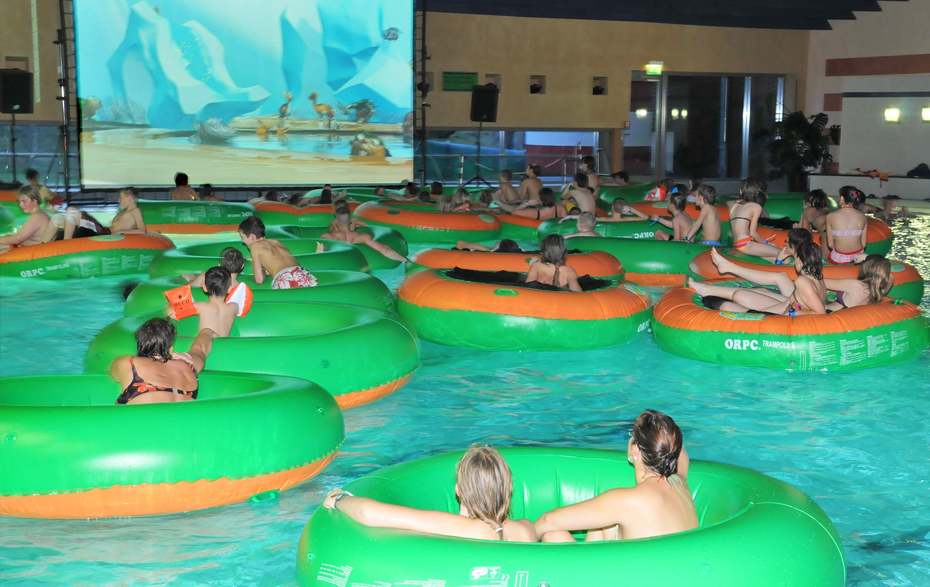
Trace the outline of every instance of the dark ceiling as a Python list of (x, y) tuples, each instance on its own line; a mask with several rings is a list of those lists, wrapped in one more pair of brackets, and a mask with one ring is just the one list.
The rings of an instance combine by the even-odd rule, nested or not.
[[(854, 12), (881, 12), (878, 0), (416, 0), (418, 9), (434, 12), (588, 20), (606, 20), (752, 28), (811, 30), (830, 30), (829, 20), (851, 20), (856, 18)], [(887, 2), (908, 0), (881, 0)]]

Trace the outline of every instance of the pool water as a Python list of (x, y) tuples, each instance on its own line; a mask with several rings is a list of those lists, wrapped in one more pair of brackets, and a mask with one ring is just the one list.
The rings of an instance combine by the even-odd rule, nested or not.
[[(788, 482), (813, 498), (834, 521), (844, 542), (849, 586), (930, 585), (930, 431), (930, 354), (903, 366), (837, 373), (799, 373), (719, 366), (667, 355), (647, 333), (631, 344), (596, 351), (548, 353), (481, 352), (423, 343), (422, 368), (408, 385), (381, 401), (345, 412), (348, 439), (334, 462), (317, 477), (264, 503), (247, 503), (195, 513), (151, 518), (75, 521), (3, 519), (0, 529), (0, 570), (4, 587), (60, 585), (278, 586), (295, 584), (296, 545), (305, 523), (331, 489), (390, 464), (484, 442), (496, 445), (538, 445), (624, 449), (632, 421), (646, 407), (670, 413), (682, 427), (691, 457), (748, 467)], [(0, 283), (0, 374), (81, 372), (85, 347), (101, 328), (122, 315), (122, 285), (141, 276), (64, 283), (5, 279)], [(898, 227), (892, 257), (913, 263), (924, 276), (930, 276), (930, 217), (917, 217)], [(401, 282), (402, 269), (378, 273), (393, 289)], [(930, 293), (921, 306), (930, 311)]]

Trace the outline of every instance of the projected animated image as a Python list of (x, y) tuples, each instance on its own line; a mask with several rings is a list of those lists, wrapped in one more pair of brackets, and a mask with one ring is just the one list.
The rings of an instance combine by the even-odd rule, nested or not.
[(82, 117), (81, 154), (83, 183), (88, 186), (170, 184), (176, 171), (185, 171), (194, 183), (221, 185), (296, 185), (329, 183), (389, 183), (412, 176), (412, 89), (413, 0), (106, 0), (75, 3), (78, 92)]

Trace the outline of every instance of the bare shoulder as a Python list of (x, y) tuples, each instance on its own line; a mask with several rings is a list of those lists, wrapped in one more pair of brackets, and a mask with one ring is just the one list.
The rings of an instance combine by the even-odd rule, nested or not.
[(533, 523), (526, 519), (521, 519), (517, 520), (509, 520), (506, 524), (507, 528), (508, 540), (514, 542), (537, 542), (538, 538)]

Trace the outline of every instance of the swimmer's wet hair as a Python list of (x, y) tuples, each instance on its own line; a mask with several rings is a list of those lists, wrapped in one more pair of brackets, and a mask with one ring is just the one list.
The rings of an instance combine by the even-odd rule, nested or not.
[(551, 207), (556, 205), (555, 199), (555, 195), (552, 189), (547, 187), (539, 189), (539, 199), (543, 207)]
[(796, 251), (801, 244), (807, 242), (812, 242), (812, 234), (809, 230), (802, 228), (795, 228), (788, 231), (787, 242), (788, 246), (789, 246)]
[(431, 183), (429, 192), (428, 193), (432, 195), (441, 195), (443, 192), (443, 185), (440, 181), (436, 181)]
[(541, 171), (541, 167), (539, 164), (533, 163), (528, 166), (529, 169), (533, 171), (534, 176), (538, 177), (540, 175)]
[(578, 219), (579, 225), (586, 227), (589, 231), (596, 227), (596, 217), (593, 213), (585, 211), (581, 213)]
[(624, 208), (629, 204), (625, 199), (621, 198), (616, 198), (611, 205), (612, 211), (617, 212), (622, 212)]
[(622, 180), (628, 182), (629, 182), (629, 174), (625, 171), (621, 171), (613, 173), (609, 176), (617, 180)]
[(240, 250), (234, 247), (228, 247), (221, 252), (221, 261), (220, 266), (222, 267), (231, 274), (240, 274), (244, 269), (244, 258)]
[(588, 178), (586, 173), (582, 172), (577, 172), (574, 176), (573, 180), (579, 188), (584, 188), (588, 187)]
[(189, 178), (187, 174), (182, 172), (177, 172), (174, 179), (177, 188), (178, 187), (188, 184)]
[(34, 200), (37, 203), (41, 202), (41, 196), (39, 190), (31, 185), (27, 185), (20, 187), (17, 193), (17, 199), (21, 196)]
[(581, 160), (582, 164), (586, 166), (593, 171), (595, 167), (595, 159), (592, 155), (583, 156)]
[(137, 346), (137, 356), (156, 359), (166, 362), (171, 358), (171, 349), (177, 337), (177, 332), (173, 323), (168, 318), (153, 318), (146, 322), (136, 330), (135, 335)]
[(210, 297), (225, 297), (231, 284), (231, 276), (229, 271), (222, 267), (217, 266), (207, 270), (204, 276), (204, 286), (207, 293)]
[(30, 168), (26, 170), (25, 175), (27, 181), (34, 180), (32, 179), (38, 180), (39, 176), (39, 174), (38, 170)]
[(247, 236), (255, 236), (258, 238), (264, 238), (265, 234), (265, 226), (261, 219), (256, 216), (250, 216), (241, 222), (237, 231)]
[(669, 205), (674, 205), (676, 212), (680, 213), (684, 213), (687, 205), (687, 195), (680, 191), (677, 193), (672, 194), (669, 200)]
[(503, 253), (520, 253), (524, 250), (519, 246), (517, 242), (511, 239), (502, 239), (499, 243), (495, 251)]
[[(418, 198), (421, 203), (430, 203), (432, 200), (430, 192), (425, 190), (421, 190), (419, 194)], [(440, 194), (442, 193), (440, 190)]]
[(821, 208), (826, 208), (828, 205), (828, 199), (826, 193), (821, 189), (810, 190), (803, 200), (813, 207), (818, 209)]
[(631, 433), (632, 441), (640, 450), (644, 466), (665, 478), (677, 473), (679, 456), (682, 448), (683, 442), (682, 432), (672, 418), (660, 412), (653, 410), (646, 410), (638, 417)]
[(126, 193), (135, 199), (139, 199), (139, 193), (138, 189), (133, 186), (128, 186), (121, 189), (120, 192)]

